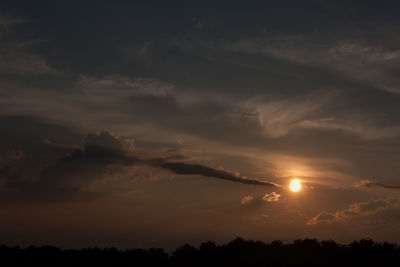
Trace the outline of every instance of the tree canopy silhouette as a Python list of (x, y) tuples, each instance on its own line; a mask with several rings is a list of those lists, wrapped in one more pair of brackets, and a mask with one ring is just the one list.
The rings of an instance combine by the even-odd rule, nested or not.
[(63, 250), (52, 246), (32, 246), (25, 248), (18, 247), (0, 246), (0, 266), (213, 266), (326, 266), (400, 266), (400, 250), (399, 245), (387, 242), (381, 243), (375, 242), (370, 239), (363, 239), (346, 244), (339, 244), (332, 240), (319, 241), (315, 239), (308, 239), (296, 240), (292, 243), (286, 244), (278, 240), (267, 243), (237, 238), (226, 244), (218, 245), (210, 241), (201, 244), (199, 248), (186, 244), (169, 253), (160, 248), (119, 250), (115, 248), (87, 248), (78, 250), (74, 249)]

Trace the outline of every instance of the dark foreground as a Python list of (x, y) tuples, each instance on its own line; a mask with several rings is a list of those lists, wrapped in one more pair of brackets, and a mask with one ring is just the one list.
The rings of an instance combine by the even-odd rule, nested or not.
[(97, 248), (92, 248), (77, 250), (62, 250), (58, 248), (49, 246), (23, 248), (0, 246), (0, 266), (189, 266), (301, 266), (400, 266), (400, 247), (391, 243), (377, 243), (369, 239), (365, 239), (345, 245), (338, 244), (333, 241), (318, 241), (314, 239), (295, 240), (292, 244), (284, 244), (280, 241), (274, 241), (268, 244), (256, 241), (248, 241), (238, 238), (222, 246), (211, 242), (204, 243), (198, 248), (186, 244), (169, 254), (162, 249), (140, 249), (118, 250), (114, 248), (101, 249)]

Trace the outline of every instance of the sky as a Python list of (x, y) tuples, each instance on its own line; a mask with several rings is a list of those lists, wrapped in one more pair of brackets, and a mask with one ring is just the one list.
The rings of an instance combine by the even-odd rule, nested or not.
[[(0, 243), (11, 245), (49, 244), (65, 248), (100, 247), (162, 247), (171, 249), (188, 242), (195, 245), (210, 240), (220, 243), (239, 237), (267, 242), (278, 239), (287, 242), (306, 237), (347, 242), (362, 238), (372, 238), (378, 241), (400, 242), (400, 48), (400, 2), (392, 0), (370, 1), (339, 0), (279, 1), (38, 1), (1, 0), (0, 5)], [(301, 190), (293, 193), (288, 186), (293, 178), (301, 181)]]

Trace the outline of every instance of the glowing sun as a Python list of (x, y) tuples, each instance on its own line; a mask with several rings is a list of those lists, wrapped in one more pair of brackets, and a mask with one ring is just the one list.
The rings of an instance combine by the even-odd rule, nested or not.
[(300, 180), (295, 179), (291, 181), (290, 186), (289, 186), (291, 191), (296, 192), (300, 190), (301, 189), (301, 185)]

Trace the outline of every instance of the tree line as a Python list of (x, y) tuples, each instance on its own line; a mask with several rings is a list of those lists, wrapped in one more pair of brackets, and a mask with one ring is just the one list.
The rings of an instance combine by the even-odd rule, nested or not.
[(397, 244), (385, 242), (381, 243), (368, 239), (363, 239), (346, 244), (339, 244), (332, 240), (320, 241), (313, 239), (296, 240), (292, 243), (285, 244), (281, 241), (274, 241), (267, 243), (237, 238), (229, 243), (218, 245), (211, 241), (203, 243), (197, 248), (187, 244), (180, 247), (170, 253), (161, 248), (119, 250), (115, 248), (62, 249), (51, 246), (32, 246), (24, 248), (0, 245), (0, 266), (127, 266), (216, 266), (316, 266), (400, 266), (400, 248)]

